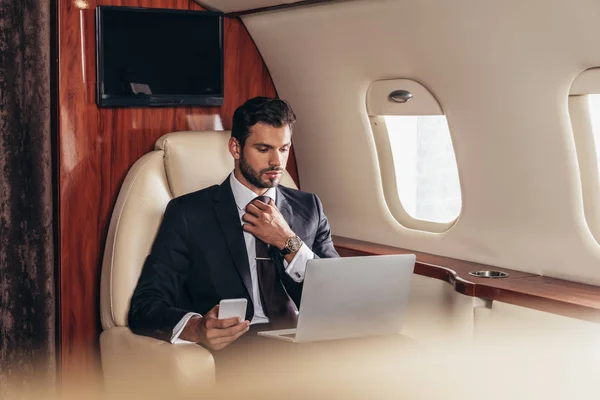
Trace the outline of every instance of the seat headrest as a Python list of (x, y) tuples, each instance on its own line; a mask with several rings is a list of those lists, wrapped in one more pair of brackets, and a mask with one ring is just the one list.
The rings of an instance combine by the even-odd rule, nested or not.
[[(231, 135), (231, 131), (184, 131), (166, 134), (157, 140), (155, 149), (164, 151), (164, 160), (166, 173), (173, 198), (216, 184), (220, 184), (234, 168), (234, 161), (228, 150), (228, 141)], [(281, 184), (288, 187), (296, 188), (294, 181), (286, 171), (282, 177)]]

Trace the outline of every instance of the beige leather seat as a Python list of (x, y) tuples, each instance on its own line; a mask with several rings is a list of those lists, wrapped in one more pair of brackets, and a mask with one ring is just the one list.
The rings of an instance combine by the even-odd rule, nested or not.
[[(101, 319), (103, 331), (100, 337), (101, 358), (106, 388), (110, 391), (136, 390), (136, 395), (140, 395), (135, 385), (150, 390), (156, 395), (155, 389), (169, 387), (168, 392), (172, 394), (172, 390), (192, 393), (214, 382), (214, 362), (211, 354), (200, 346), (193, 344), (172, 344), (152, 338), (135, 335), (129, 330), (127, 318), (132, 294), (139, 278), (144, 261), (150, 250), (167, 204), (172, 198), (222, 182), (233, 169), (233, 159), (228, 151), (227, 144), (231, 132), (198, 132), (187, 131), (167, 134), (156, 141), (155, 150), (139, 159), (128, 173), (119, 194), (111, 219), (102, 266), (101, 289)], [(287, 171), (282, 178), (282, 184), (289, 187), (296, 187)]]

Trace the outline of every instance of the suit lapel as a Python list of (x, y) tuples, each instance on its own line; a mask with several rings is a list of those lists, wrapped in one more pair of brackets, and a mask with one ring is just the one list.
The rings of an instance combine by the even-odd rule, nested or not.
[[(291, 207), (286, 198), (278, 186), (275, 204), (292, 231), (294, 231), (294, 228), (292, 224), (294, 215)], [(277, 260), (277, 263), (281, 265), (283, 271), (283, 257), (275, 248), (271, 246), (270, 249), (270, 253), (274, 260)]]
[(292, 225), (293, 219), (294, 214), (292, 209), (286, 198), (278, 186), (277, 190), (276, 203), (277, 207), (281, 213), (285, 220), (293, 231), (294, 229)]
[(240, 221), (237, 207), (228, 177), (220, 186), (215, 197), (215, 202), (214, 209), (227, 244), (235, 266), (248, 292), (250, 298), (253, 299), (252, 295), (253, 291), (247, 252)]
[[(297, 307), (300, 307), (300, 302), (302, 287), (300, 286), (289, 277), (285, 271), (284, 264), (284, 257), (275, 248), (271, 247), (271, 254), (275, 261), (281, 281), (289, 297), (293, 300)], [(294, 233), (294, 223), (295, 215), (291, 206), (278, 186), (276, 204), (282, 215)]]

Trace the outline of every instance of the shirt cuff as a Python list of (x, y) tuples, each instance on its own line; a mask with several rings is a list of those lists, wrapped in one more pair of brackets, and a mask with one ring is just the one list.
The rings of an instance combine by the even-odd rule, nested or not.
[(182, 333), (190, 318), (194, 316), (200, 316), (202, 315), (194, 312), (188, 312), (178, 323), (174, 328), (172, 336), (170, 340), (171, 344), (186, 343), (195, 343), (193, 342), (187, 341), (179, 338), (180, 334)]
[(299, 283), (303, 282), (305, 274), (306, 265), (307, 261), (314, 258), (314, 253), (309, 249), (307, 245), (303, 243), (301, 247), (296, 254), (290, 263), (288, 264), (284, 258), (284, 267), (286, 272), (294, 281)]

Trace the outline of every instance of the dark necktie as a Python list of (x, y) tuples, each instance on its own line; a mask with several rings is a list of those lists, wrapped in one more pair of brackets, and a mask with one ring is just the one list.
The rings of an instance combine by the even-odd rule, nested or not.
[[(270, 322), (278, 328), (295, 327), (296, 323), (296, 316), (294, 304), (287, 294), (279, 276), (274, 262), (269, 253), (269, 249), (267, 244), (256, 237), (256, 260), (259, 288), (263, 309)], [(267, 196), (260, 196), (255, 198), (267, 204), (270, 198)]]

